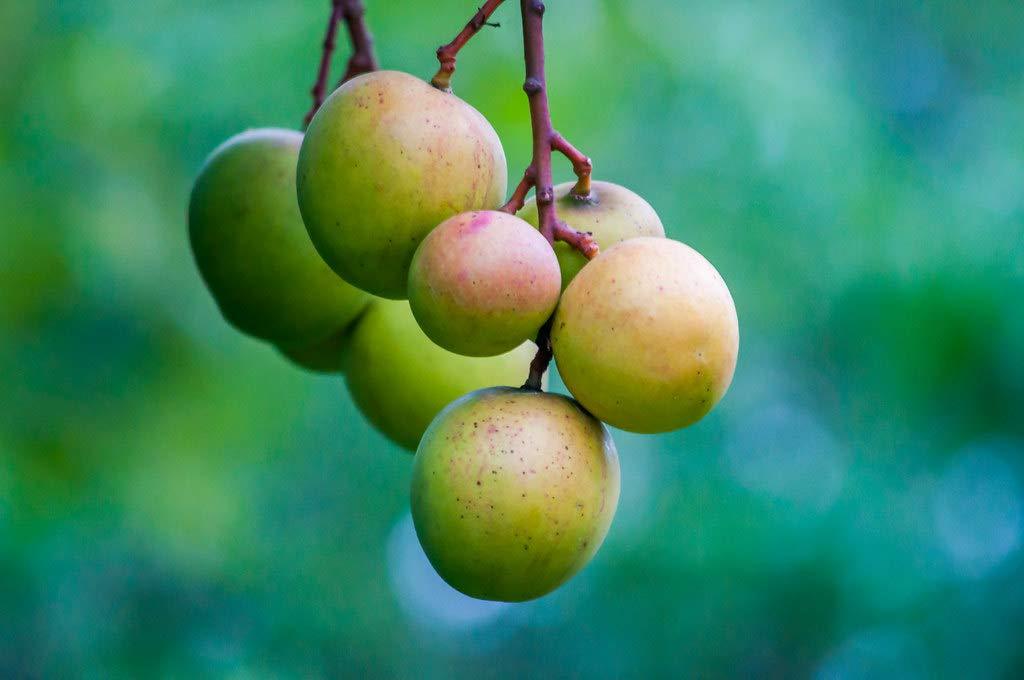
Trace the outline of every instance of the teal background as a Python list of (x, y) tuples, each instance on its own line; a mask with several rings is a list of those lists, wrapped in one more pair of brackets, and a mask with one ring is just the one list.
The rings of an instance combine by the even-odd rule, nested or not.
[[(689, 430), (652, 438), (616, 433), (623, 473), (622, 504), (605, 546), (585, 572), (545, 600), (516, 606), (473, 602), (446, 588), (429, 569), (411, 532), (407, 494), (411, 461), (359, 417), (338, 378), (311, 377), (225, 325), (199, 281), (186, 244), (185, 208), (191, 180), (208, 151), (248, 126), (297, 126), (306, 110), (326, 16), (326, 2), (228, 1), (24, 0), (0, 4), (0, 633), (0, 676), (113, 678), (502, 677), (627, 677), (1004, 678), (1024, 676), (1024, 231), (1024, 5), (1014, 0), (964, 1), (548, 0), (550, 98), (557, 127), (596, 160), (596, 176), (632, 187), (657, 207), (671, 236), (702, 250), (728, 280), (741, 316), (742, 354), (732, 390), (713, 414)], [(489, 117), (503, 139), (514, 177), (528, 163), (529, 137), (517, 9), (511, 1), (461, 55), (455, 90)], [(467, 21), (476, 4), (458, 1), (366, 0), (383, 65), (430, 77), (436, 49)]]

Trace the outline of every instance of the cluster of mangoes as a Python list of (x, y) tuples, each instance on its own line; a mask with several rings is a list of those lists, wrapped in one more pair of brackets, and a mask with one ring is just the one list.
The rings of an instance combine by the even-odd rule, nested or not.
[[(575, 196), (569, 184), (555, 187), (556, 213), (572, 228), (591, 233), (604, 252), (591, 262), (561, 242), (552, 247), (538, 230), (537, 203), (529, 200), (517, 216), (501, 211), (509, 176), (502, 144), (490, 123), (466, 102), (404, 72), (380, 71), (353, 78), (328, 97), (304, 134), (278, 129), (253, 130), (232, 138), (211, 154), (195, 183), (189, 210), (189, 233), (198, 268), (227, 320), (245, 333), (270, 342), (293, 361), (315, 371), (342, 372), (356, 404), (379, 431), (415, 453), (411, 507), (418, 536), (434, 567), (454, 587), (476, 598), (522, 601), (550, 592), (587, 564), (607, 534), (619, 497), (619, 462), (606, 423), (632, 432), (655, 433), (686, 427), (703, 417), (722, 396), (732, 379), (738, 351), (738, 323), (731, 295), (717, 271), (697, 251), (666, 237), (661, 221), (647, 202), (624, 187), (595, 181), (588, 196)], [(531, 341), (550, 318), (554, 359), (573, 398), (520, 387), (534, 353)]]

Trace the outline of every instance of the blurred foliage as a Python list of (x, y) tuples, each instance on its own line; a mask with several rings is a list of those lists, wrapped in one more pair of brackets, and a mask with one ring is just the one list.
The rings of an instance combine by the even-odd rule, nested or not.
[[(339, 379), (312, 377), (291, 368), (271, 349), (229, 330), (201, 285), (187, 249), (184, 212), (192, 177), (209, 150), (246, 126), (297, 126), (306, 108), (328, 3), (81, 0), (0, 4), (0, 460), (0, 677), (653, 677), (985, 678), (1024, 676), (1020, 631), (1024, 621), (1024, 247), (1023, 4), (1016, 2), (793, 0), (549, 0), (549, 76), (555, 125), (595, 159), (598, 177), (629, 185), (658, 208), (671, 235), (703, 251), (728, 280), (740, 311), (743, 345), (736, 380), (719, 410), (693, 429), (653, 439), (617, 433), (624, 479), (620, 511), (604, 549), (582, 574), (548, 599), (516, 606), (468, 601), (441, 585), (418, 549), (408, 517), (409, 458), (372, 431), (356, 413)], [(515, 2), (462, 53), (455, 89), (490, 118), (505, 142), (513, 176), (528, 162), (529, 136)], [(367, 0), (383, 64), (429, 78), (434, 50), (468, 20), (472, 3)]]

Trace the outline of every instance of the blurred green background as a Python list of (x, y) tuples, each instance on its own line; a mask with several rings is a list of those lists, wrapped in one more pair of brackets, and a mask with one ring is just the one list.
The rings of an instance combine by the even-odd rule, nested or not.
[[(718, 410), (692, 429), (658, 438), (616, 434), (624, 474), (620, 510), (603, 550), (581, 575), (542, 601), (517, 606), (469, 601), (442, 585), (421, 554), (407, 512), (410, 459), (361, 420), (337, 378), (311, 377), (225, 325), (202, 286), (186, 246), (185, 207), (192, 177), (212, 147), (247, 126), (298, 126), (307, 105), (329, 3), (317, 1), (20, 0), (0, 7), (0, 677), (641, 677), (992, 678), (1024, 676), (1024, 49), (1024, 5), (1016, 1), (548, 0), (549, 76), (555, 124), (595, 159), (597, 176), (635, 188), (659, 210), (671, 235), (700, 249), (727, 278), (740, 312), (743, 345), (735, 383)], [(503, 138), (514, 177), (528, 162), (529, 138), (517, 4), (510, 1), (461, 57), (455, 90), (488, 115)], [(432, 50), (455, 34), (476, 7), (462, 0), (366, 0), (383, 64), (428, 78), (436, 66)]]

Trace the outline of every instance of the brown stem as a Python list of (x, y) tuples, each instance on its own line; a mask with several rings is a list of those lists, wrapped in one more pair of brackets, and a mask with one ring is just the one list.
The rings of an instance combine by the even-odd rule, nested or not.
[(543, 28), (544, 3), (540, 0), (521, 0), (526, 68), (526, 79), (523, 87), (529, 99), (533, 137), (533, 158), (530, 167), (506, 208), (516, 205), (527, 181), (535, 186), (539, 230), (552, 245), (557, 240), (564, 241), (577, 249), (590, 260), (600, 252), (598, 246), (590, 234), (576, 231), (557, 219), (554, 197), (552, 171), (552, 151), (559, 151), (572, 161), (579, 180), (571, 193), (580, 197), (589, 196), (592, 162), (554, 129), (550, 114), (545, 73), (545, 50)]
[(555, 132), (552, 138), (552, 149), (562, 154), (571, 162), (578, 181), (571, 191), (572, 195), (579, 198), (588, 198), (591, 190), (591, 178), (593, 167), (591, 159), (581, 152), (560, 134)]
[(555, 225), (555, 240), (564, 242), (568, 244), (585, 256), (588, 260), (593, 259), (600, 253), (600, 249), (591, 232), (581, 232), (574, 229), (561, 220), (556, 220)]
[(513, 215), (523, 208), (529, 191), (534, 187), (536, 180), (536, 172), (535, 167), (531, 164), (524, 173), (524, 176), (508, 201), (500, 210)]
[(352, 53), (345, 67), (345, 74), (341, 78), (339, 85), (358, 76), (381, 68), (377, 61), (377, 55), (373, 48), (373, 37), (366, 25), (366, 9), (361, 0), (341, 0), (342, 11), (341, 15), (345, 22), (345, 26), (348, 30), (348, 39), (352, 46)]
[[(546, 86), (543, 26), (544, 4), (543, 0), (520, 0), (524, 41), (524, 52), (526, 76), (523, 87), (528, 97), (533, 141), (532, 161), (510, 199), (501, 209), (512, 214), (521, 209), (531, 188), (535, 189), (539, 230), (551, 245), (557, 240), (566, 241), (589, 258), (595, 257), (600, 250), (590, 234), (576, 231), (557, 218), (554, 198), (552, 164), (552, 151), (559, 151), (572, 162), (578, 181), (571, 193), (582, 198), (589, 195), (592, 164), (589, 159), (555, 131), (552, 123)], [(503, 0), (488, 0), (452, 42), (437, 50), (440, 67), (431, 84), (440, 89), (449, 89), (459, 50), (486, 24), (488, 18)], [(540, 329), (536, 341), (539, 350), (531, 363), (530, 374), (523, 388), (540, 390), (542, 379), (553, 357), (550, 338), (553, 321), (551, 316)]]
[(341, 20), (345, 21), (353, 51), (340, 84), (357, 75), (376, 70), (378, 65), (373, 46), (373, 40), (365, 21), (365, 7), (361, 0), (332, 0), (331, 11), (323, 44), (323, 49), (315, 83), (311, 91), (313, 102), (311, 107), (304, 119), (304, 126), (308, 126), (325, 99), (331, 61), (336, 44), (337, 29)]
[(338, 23), (342, 12), (340, 0), (333, 0), (325, 37), (323, 43), (323, 49), (315, 83), (311, 91), (313, 99), (312, 106), (304, 118), (304, 128), (308, 126), (314, 116), (321, 106), (325, 97), (331, 59), (335, 48)]
[(488, 19), (504, 0), (488, 0), (478, 10), (458, 35), (449, 43), (438, 48), (437, 55), (440, 66), (438, 71), (432, 79), (432, 84), (435, 88), (447, 91), (451, 90), (451, 78), (455, 71), (458, 52), (464, 47), (466, 43), (488, 23)]
[(552, 315), (541, 328), (536, 339), (538, 350), (530, 365), (529, 375), (526, 382), (521, 388), (542, 391), (542, 380), (553, 357), (550, 335), (554, 318)]
[[(546, 85), (543, 25), (544, 3), (540, 0), (520, 0), (523, 28), (526, 75), (523, 88), (527, 95), (529, 103), (533, 141), (532, 172), (528, 171), (524, 181), (531, 178), (534, 185), (538, 216), (538, 228), (551, 245), (555, 243), (557, 218), (554, 200), (552, 162), (553, 141), (556, 135), (551, 119)], [(524, 388), (540, 390), (542, 377), (547, 370), (553, 355), (551, 347), (550, 334), (553, 321), (553, 316), (540, 328), (536, 341), (538, 351), (531, 364), (530, 373)]]
[(551, 119), (546, 85), (545, 66), (545, 49), (543, 33), (543, 15), (546, 8), (541, 0), (521, 0), (526, 72), (523, 88), (528, 97), (533, 138), (533, 150), (532, 163), (538, 213), (538, 225), (541, 232), (549, 242), (553, 244), (556, 218), (554, 202), (552, 170), (552, 140), (555, 134)]

